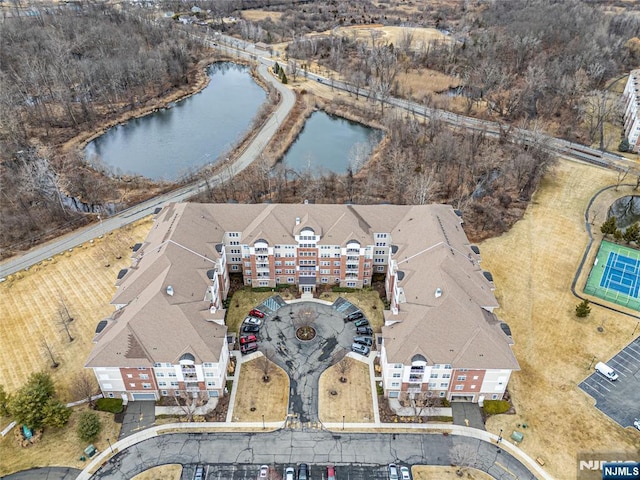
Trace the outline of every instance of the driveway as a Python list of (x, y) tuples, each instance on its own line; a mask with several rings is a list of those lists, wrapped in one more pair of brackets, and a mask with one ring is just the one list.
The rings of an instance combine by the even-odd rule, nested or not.
[(451, 405), (453, 417), (453, 421), (454, 425), (467, 426), (478, 429), (485, 430), (485, 427), (479, 405), (475, 403), (467, 402), (461, 402), (453, 401)]
[[(344, 323), (344, 313), (324, 304), (312, 302), (302, 302), (283, 306), (267, 317), (260, 332), (260, 349), (266, 356), (284, 369), (290, 377), (290, 389), (289, 414), (295, 414), (301, 423), (314, 422), (318, 421), (318, 381), (322, 372), (335, 362), (335, 356), (341, 353), (349, 353), (356, 327), (351, 323)], [(316, 331), (316, 335), (312, 340), (302, 341), (295, 338), (296, 327), (308, 322)]]
[(640, 418), (640, 337), (639, 336), (606, 363), (617, 372), (619, 376), (618, 380), (611, 382), (595, 371), (578, 386), (596, 400), (596, 407), (616, 422), (623, 427), (632, 427), (635, 418)]
[(155, 422), (155, 402), (151, 401), (133, 401), (128, 403), (124, 416), (122, 427), (120, 433), (119, 439), (124, 438), (140, 430), (153, 426)]

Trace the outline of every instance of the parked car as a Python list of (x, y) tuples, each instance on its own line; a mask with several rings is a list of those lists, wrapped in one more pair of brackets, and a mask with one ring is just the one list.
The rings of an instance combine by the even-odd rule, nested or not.
[(335, 467), (331, 465), (330, 464), (327, 468), (326, 474), (327, 480), (336, 480), (335, 471)]
[(298, 480), (309, 480), (309, 468), (307, 464), (303, 463), (298, 466)]
[(242, 328), (242, 333), (255, 333), (259, 332), (260, 328), (258, 325), (249, 324), (245, 324)]
[(250, 343), (257, 342), (257, 338), (256, 335), (247, 335), (245, 336), (241, 336), (239, 341), (240, 345), (242, 345)]
[(397, 465), (396, 465), (392, 463), (388, 465), (388, 470), (389, 480), (399, 480), (399, 476), (398, 469)]
[(260, 318), (264, 318), (265, 317), (265, 313), (257, 309), (253, 309), (249, 312), (249, 316)]
[(356, 330), (356, 334), (360, 336), (372, 336), (373, 334), (373, 332), (371, 328), (367, 326), (363, 326), (365, 327), (357, 327)]
[(364, 316), (363, 312), (359, 311), (357, 311), (355, 312), (350, 314), (345, 317), (344, 320), (345, 321), (350, 322), (348, 321), (353, 321), (358, 320), (364, 318)]
[(285, 476), (284, 480), (296, 480), (295, 473), (295, 469), (292, 467), (287, 467), (285, 470)]
[(373, 342), (372, 338), (370, 337), (360, 336), (356, 336), (353, 338), (353, 342), (359, 344), (369, 347), (371, 347)]
[(262, 320), (260, 318), (250, 317), (246, 317), (243, 322), (244, 324), (255, 325), (259, 326), (262, 324)]
[(370, 352), (370, 348), (364, 345), (359, 344), (357, 343), (353, 343), (351, 347), (351, 351), (352, 351), (367, 357)]
[(242, 345), (241, 344), (240, 350), (242, 354), (246, 354), (254, 352), (258, 350), (258, 344), (254, 342), (255, 343), (250, 343)]
[(638, 418), (634, 420), (634, 424), (633, 424), (639, 431), (640, 429), (640, 418), (639, 420)]
[(204, 478), (204, 466), (200, 465), (199, 464), (196, 468), (196, 470), (193, 478), (195, 479), (193, 480), (203, 480)]
[(405, 466), (401, 466), (403, 467), (400, 467), (400, 471), (402, 480), (411, 480), (411, 477), (409, 468)]
[(260, 479), (265, 479), (268, 477), (269, 471), (269, 466), (267, 465), (262, 465), (260, 468), (259, 474), (258, 477)]
[(361, 320), (357, 320), (354, 324), (356, 327), (360, 327), (369, 326), (369, 321), (366, 319), (359, 319)]
[(598, 362), (595, 366), (595, 371), (599, 373), (609, 380), (612, 381), (616, 381), (619, 377), (617, 373), (608, 365), (602, 362)]

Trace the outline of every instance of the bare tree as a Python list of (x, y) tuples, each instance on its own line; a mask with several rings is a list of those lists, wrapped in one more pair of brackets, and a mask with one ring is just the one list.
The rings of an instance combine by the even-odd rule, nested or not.
[(68, 310), (59, 306), (58, 311), (59, 318), (59, 322), (66, 334), (69, 342), (73, 342), (74, 338), (71, 334), (69, 329), (69, 325), (74, 319), (68, 315)]
[(270, 380), (270, 374), (273, 367), (273, 363), (264, 351), (263, 355), (256, 358), (256, 364), (260, 370), (262, 374), (262, 378), (263, 382), (268, 383)]
[(411, 405), (414, 410), (414, 422), (418, 420), (419, 416), (420, 418), (425, 410), (433, 407), (435, 403), (435, 399), (433, 397), (433, 391), (427, 391), (416, 394), (409, 394), (409, 401)]
[(97, 385), (95, 377), (87, 370), (82, 370), (73, 377), (69, 390), (70, 396), (73, 398), (77, 398), (86, 399), (89, 405), (93, 408), (94, 402), (92, 399), (93, 395), (99, 391)]
[(179, 408), (182, 414), (185, 418), (185, 422), (192, 422), (197, 408), (200, 404), (198, 395), (196, 392), (195, 394), (190, 392), (180, 391), (178, 395), (174, 395), (166, 397), (172, 399), (168, 402), (172, 403)]
[(51, 361), (51, 368), (56, 368), (60, 365), (59, 364), (56, 360), (51, 346), (47, 340), (43, 335), (41, 338), (41, 345), (45, 351), (48, 355)]
[(615, 191), (618, 191), (619, 186), (620, 186), (625, 179), (629, 172), (629, 168), (624, 169), (620, 168), (622, 169), (618, 169), (617, 176), (616, 184), (615, 187)]
[(452, 465), (458, 467), (455, 473), (459, 476), (462, 476), (466, 469), (475, 467), (477, 460), (477, 449), (472, 445), (464, 443), (455, 445), (449, 452), (449, 457)]

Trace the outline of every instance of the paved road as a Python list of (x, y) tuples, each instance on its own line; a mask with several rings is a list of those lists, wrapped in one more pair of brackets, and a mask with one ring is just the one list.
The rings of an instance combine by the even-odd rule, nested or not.
[(72, 480), (77, 478), (81, 471), (77, 469), (69, 467), (44, 467), (42, 468), (36, 468), (14, 473), (6, 476), (0, 477), (3, 480)]
[[(199, 182), (153, 198), (121, 212), (101, 222), (70, 233), (34, 249), (18, 257), (9, 259), (0, 264), (0, 279), (28, 267), (106, 233), (131, 223), (152, 213), (158, 208), (169, 202), (181, 202), (205, 190), (206, 181)], [(232, 166), (219, 174), (209, 179), (209, 184), (214, 185), (230, 178), (244, 169), (260, 155), (279, 127), (278, 119), (282, 120), (288, 115), (295, 102), (295, 97), (294, 93), (269, 74), (266, 65), (261, 65), (258, 69), (260, 75), (273, 85), (280, 92), (281, 101), (274, 113), (266, 122)]]
[[(258, 433), (168, 434), (146, 440), (118, 454), (106, 463), (92, 478), (96, 479), (127, 480), (139, 473), (154, 466), (169, 463), (222, 465), (223, 470), (234, 476), (224, 476), (225, 480), (253, 478), (260, 464), (277, 465), (294, 464), (305, 462), (314, 465), (325, 465), (330, 462), (339, 465), (382, 466), (391, 462), (409, 464), (450, 465), (449, 451), (457, 444), (465, 444), (477, 457), (476, 467), (499, 479), (535, 479), (534, 475), (516, 459), (503, 450), (499, 454), (496, 446), (476, 439), (451, 435), (429, 434), (395, 434), (372, 434), (334, 433), (326, 431), (301, 431), (281, 430), (276, 432)], [(248, 469), (253, 473), (248, 477), (244, 475)]]
[[(343, 320), (343, 314), (329, 306), (314, 302), (301, 302), (282, 307), (274, 314), (267, 316), (259, 334), (259, 349), (273, 361), (285, 370), (290, 378), (289, 414), (294, 414), (301, 423), (318, 422), (318, 380), (323, 371), (333, 363), (334, 356), (339, 352), (345, 353), (349, 351), (355, 331), (353, 323), (346, 324)], [(296, 325), (300, 325), (306, 313), (315, 319), (311, 325), (316, 329), (317, 334), (312, 340), (306, 341), (297, 340), (295, 335)]]

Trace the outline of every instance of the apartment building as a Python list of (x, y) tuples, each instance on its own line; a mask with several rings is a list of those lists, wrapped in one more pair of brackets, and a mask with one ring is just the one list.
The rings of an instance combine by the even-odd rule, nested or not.
[(630, 72), (623, 94), (623, 98), (625, 107), (624, 114), (624, 136), (628, 139), (630, 151), (637, 153), (640, 152), (640, 68)]
[(377, 339), (383, 373), (385, 394), (391, 397), (417, 394), (475, 401), (481, 398), (502, 398), (512, 371), (518, 368), (508, 327), (492, 313), (497, 306), (491, 276), (480, 268), (479, 250), (467, 241), (460, 216), (449, 206), (343, 205), (279, 204), (241, 205), (170, 204), (159, 213), (146, 241), (135, 250), (131, 267), (120, 273), (114, 298), (115, 314), (102, 322), (86, 367), (93, 368), (105, 396), (121, 396), (130, 399), (156, 398), (188, 392), (204, 396), (218, 396), (224, 387), (229, 356), (223, 305), (229, 291), (230, 277), (235, 274), (246, 286), (271, 287), (284, 284), (297, 285), (301, 292), (314, 292), (321, 284), (360, 288), (370, 286), (375, 274), (384, 279), (391, 310), (385, 312), (385, 325)]

